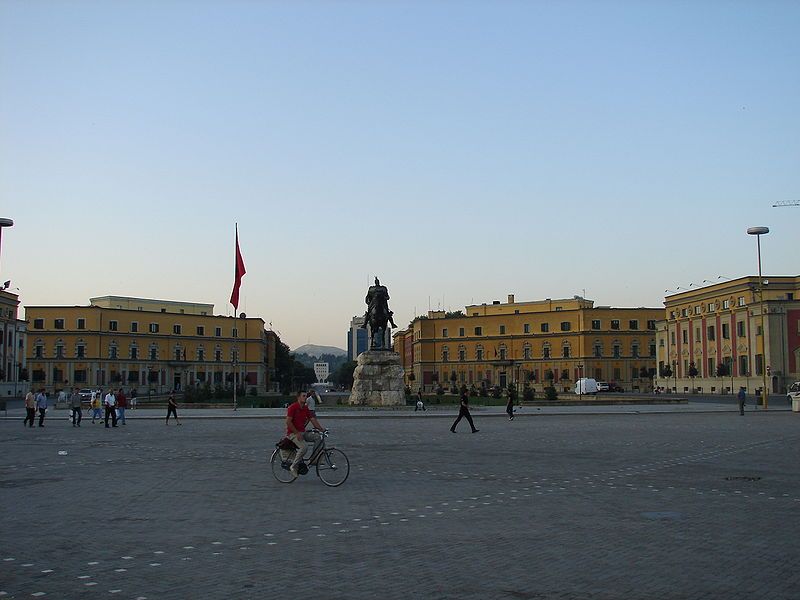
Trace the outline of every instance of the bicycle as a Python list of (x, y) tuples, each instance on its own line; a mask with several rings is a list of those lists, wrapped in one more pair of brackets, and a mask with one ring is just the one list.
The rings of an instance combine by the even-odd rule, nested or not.
[[(315, 466), (317, 475), (324, 484), (330, 487), (337, 487), (343, 484), (349, 476), (350, 468), (349, 461), (346, 455), (339, 449), (327, 446), (325, 441), (329, 434), (328, 430), (322, 431), (312, 429), (311, 431), (320, 435), (320, 439), (307, 462), (302, 458), (298, 470), (304, 474), (302, 466)], [(296, 450), (290, 451), (285, 459), (281, 455), (280, 441), (274, 450), (270, 459), (270, 463), (273, 476), (281, 483), (293, 483), (297, 478), (290, 469)]]

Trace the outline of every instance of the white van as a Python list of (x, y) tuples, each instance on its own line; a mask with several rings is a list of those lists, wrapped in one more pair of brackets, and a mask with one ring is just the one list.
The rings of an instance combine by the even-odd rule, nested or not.
[(598, 388), (597, 381), (592, 378), (582, 378), (577, 381), (575, 385), (574, 392), (577, 395), (586, 395), (590, 394), (593, 395), (598, 392)]

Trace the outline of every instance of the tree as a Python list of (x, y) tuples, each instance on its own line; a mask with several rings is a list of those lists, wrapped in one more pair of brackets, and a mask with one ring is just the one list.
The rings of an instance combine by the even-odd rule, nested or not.
[(724, 363), (719, 363), (716, 368), (716, 374), (718, 377), (722, 377), (726, 376), (730, 374), (730, 371), (728, 365)]
[(287, 345), (279, 340), (276, 345), (275, 366), (275, 380), (279, 382), (280, 387), (283, 393), (288, 394), (316, 382), (316, 375), (313, 368), (305, 366), (292, 355)]
[(672, 376), (672, 369), (670, 365), (666, 364), (661, 367), (660, 376), (663, 378), (668, 378)]
[(646, 366), (642, 366), (639, 371), (639, 374), (640, 378), (647, 378), (648, 376), (648, 369)]
[(531, 370), (526, 373), (526, 378), (528, 382), (532, 383), (536, 381), (536, 371)]
[(698, 374), (698, 370), (696, 367), (694, 362), (690, 362), (689, 365), (688, 374), (691, 379), (692, 377), (692, 393), (696, 392), (695, 391), (694, 379)]
[(347, 389), (352, 388), (354, 371), (357, 365), (356, 361), (347, 361), (340, 366), (336, 371), (329, 376), (329, 380), (333, 383)]
[(552, 369), (548, 369), (545, 373), (545, 378), (552, 386), (552, 383), (555, 377), (554, 373)]

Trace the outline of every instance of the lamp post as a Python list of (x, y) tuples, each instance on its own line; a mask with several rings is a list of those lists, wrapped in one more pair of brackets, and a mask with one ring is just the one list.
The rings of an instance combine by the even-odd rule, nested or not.
[(0, 249), (1, 251), (2, 239), (2, 229), (6, 227), (11, 227), (14, 223), (12, 219), (4, 218), (0, 218)]
[(677, 393), (677, 360), (673, 360), (672, 365), (673, 363), (673, 374), (675, 382), (674, 389), (675, 393)]
[(767, 358), (766, 353), (767, 349), (766, 342), (766, 333), (764, 323), (764, 301), (762, 273), (760, 243), (760, 236), (769, 233), (769, 227), (751, 227), (746, 230), (748, 235), (755, 235), (757, 238), (758, 260), (759, 292), (760, 290), (760, 316), (762, 343), (762, 367), (763, 385), (762, 390), (763, 408), (767, 411), (768, 405), (766, 362)]

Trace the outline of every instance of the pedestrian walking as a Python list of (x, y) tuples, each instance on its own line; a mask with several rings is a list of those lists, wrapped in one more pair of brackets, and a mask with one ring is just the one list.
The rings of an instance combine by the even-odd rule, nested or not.
[(470, 426), (473, 434), (479, 431), (479, 430), (475, 428), (469, 409), (469, 400), (467, 392), (463, 392), (461, 395), (459, 413), (457, 418), (449, 430), (453, 433), (456, 433), (456, 427), (462, 418), (466, 418)]
[(307, 397), (306, 406), (308, 407), (309, 411), (312, 416), (316, 416), (316, 406), (318, 402), (321, 402), (319, 396), (315, 390), (312, 389), (307, 392)]
[(174, 394), (170, 393), (168, 400), (168, 410), (166, 418), (166, 425), (168, 425), (170, 415), (173, 415), (177, 424), (177, 425), (181, 425), (177, 413), (177, 404), (174, 397)]
[(128, 402), (126, 397), (122, 388), (120, 388), (116, 397), (116, 401), (117, 413), (118, 419), (121, 421), (122, 425), (126, 425), (125, 412), (128, 406)]
[(420, 411), (418, 410), (426, 411), (426, 408), (422, 399), (421, 393), (418, 390), (417, 395), (417, 400), (415, 406), (415, 412)]
[(117, 427), (116, 404), (116, 399), (112, 389), (109, 390), (104, 399), (105, 417), (104, 422), (107, 429), (109, 426), (109, 418), (111, 418), (113, 427)]
[(509, 417), (509, 421), (514, 419), (514, 401), (513, 394), (509, 393), (507, 405), (505, 410)]
[(47, 396), (44, 388), (40, 388), (40, 389), (36, 397), (36, 406), (38, 410), (39, 414), (39, 420), (38, 427), (44, 427), (44, 422), (48, 404)]
[(92, 409), (92, 424), (94, 424), (96, 419), (98, 420), (102, 420), (101, 409), (101, 393), (98, 389), (97, 391), (91, 391), (91, 403), (90, 405)]
[(131, 391), (131, 395), (130, 402), (131, 409), (136, 409), (137, 401), (137, 392), (135, 388), (134, 387)]
[(36, 399), (33, 391), (28, 391), (25, 397), (25, 401), (26, 417), (24, 421), (24, 426), (30, 423), (29, 427), (33, 428), (36, 412)]
[(81, 399), (78, 388), (74, 387), (70, 396), (70, 405), (72, 413), (72, 423), (73, 427), (79, 427), (82, 420), (82, 412)]
[(746, 401), (746, 394), (745, 387), (741, 386), (737, 395), (739, 407), (740, 415), (744, 416), (744, 409)]

